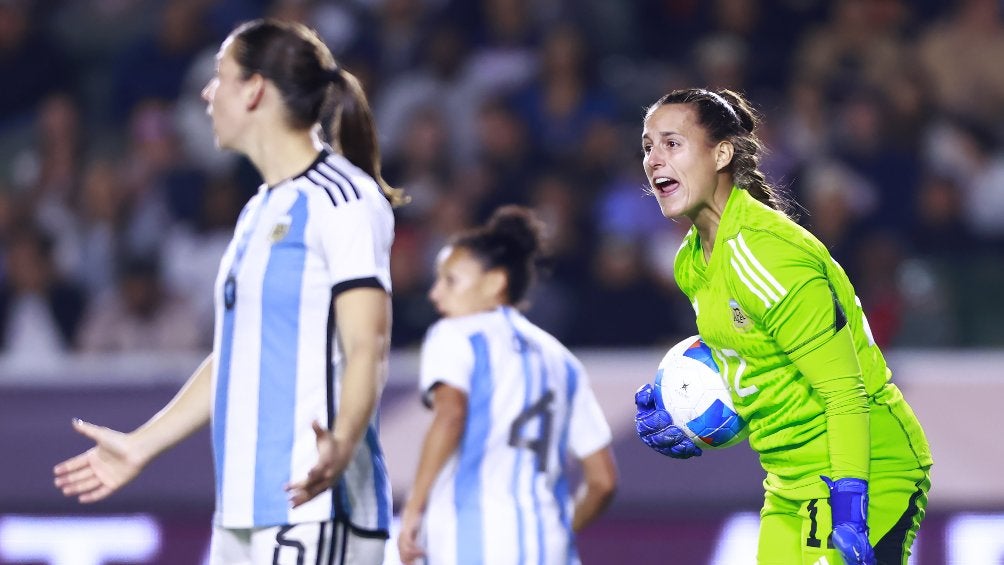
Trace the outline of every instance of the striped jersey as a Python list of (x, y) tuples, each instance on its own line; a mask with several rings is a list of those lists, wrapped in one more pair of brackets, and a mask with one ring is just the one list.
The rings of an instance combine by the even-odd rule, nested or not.
[[(827, 495), (818, 475), (831, 475), (824, 402), (797, 366), (801, 362), (803, 370), (825, 375), (828, 366), (805, 366), (817, 359), (811, 355), (845, 326), (849, 328), (863, 383), (863, 392), (873, 399), (881, 391), (891, 391), (890, 374), (882, 354), (873, 339), (862, 307), (846, 274), (817, 238), (782, 214), (757, 201), (745, 190), (733, 188), (719, 224), (711, 258), (706, 262), (697, 230), (690, 228), (676, 257), (674, 271), (679, 287), (689, 297), (696, 313), (699, 333), (711, 350), (729, 387), (737, 411), (749, 424), (749, 441), (768, 474), (767, 488), (819, 497)], [(916, 428), (916, 456), (910, 460), (931, 461), (923, 434), (914, 418), (910, 426)], [(872, 458), (883, 456), (879, 438), (872, 436)], [(855, 461), (859, 474), (849, 475), (867, 477), (869, 461)]]
[(317, 460), (316, 438), (310, 424), (316, 420), (331, 426), (338, 405), (341, 358), (332, 303), (340, 292), (357, 287), (377, 287), (390, 292), (389, 257), (394, 225), (391, 206), (374, 180), (341, 156), (325, 148), (307, 170), (270, 188), (264, 184), (246, 205), (237, 222), (234, 237), (221, 261), (215, 287), (215, 323), (212, 418), (211, 428), (216, 478), (216, 525), (228, 528), (264, 527), (338, 518), (346, 520), (355, 528), (385, 536), (391, 517), (390, 485), (377, 435), (376, 415), (338, 485), (297, 508), (291, 510), (284, 487), (289, 482), (304, 479)]
[(432, 387), (441, 382), (466, 392), (469, 406), (462, 441), (438, 476), (431, 491), (423, 525), (429, 563), (449, 565), (488, 564), (550, 564), (578, 562), (571, 527), (573, 505), (567, 472), (570, 455), (581, 459), (610, 444), (611, 431), (593, 393), (582, 365), (563, 345), (511, 307), (504, 306), (488, 312), (440, 320), (428, 331), (421, 353), (420, 387), (427, 400)]

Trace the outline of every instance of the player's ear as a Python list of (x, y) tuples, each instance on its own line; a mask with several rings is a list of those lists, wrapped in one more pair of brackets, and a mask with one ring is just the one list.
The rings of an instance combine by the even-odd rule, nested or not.
[(715, 148), (716, 172), (720, 171), (726, 167), (731, 163), (734, 152), (734, 145), (729, 141), (720, 141)]
[(508, 279), (503, 269), (496, 268), (490, 270), (485, 273), (485, 277), (483, 282), (486, 295), (494, 297), (499, 297), (504, 303), (506, 300), (506, 291), (508, 284)]
[(243, 91), (245, 106), (247, 110), (254, 110), (261, 102), (265, 92), (266, 82), (264, 78), (259, 73), (255, 73), (250, 76), (245, 83)]

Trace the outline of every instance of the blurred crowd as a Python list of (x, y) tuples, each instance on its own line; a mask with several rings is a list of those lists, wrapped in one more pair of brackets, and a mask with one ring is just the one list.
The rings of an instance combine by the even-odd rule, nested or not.
[(657, 346), (694, 332), (692, 310), (672, 281), (672, 260), (688, 224), (664, 220), (645, 188), (639, 141), (644, 107), (672, 88), (694, 86), (742, 90), (758, 105), (766, 119), (759, 133), (769, 147), (763, 169), (800, 204), (799, 216), (850, 273), (876, 338), (885, 347), (1004, 346), (1004, 90), (1004, 14), (998, 0), (635, 0), (627, 3), (593, 0), (0, 0), (0, 318), (0, 352), (27, 360), (66, 351), (189, 350), (211, 344), (213, 280), (238, 212), (261, 181), (246, 161), (217, 150), (200, 92), (213, 73), (216, 48), (236, 23), (263, 15), (302, 21), (317, 29), (341, 63), (364, 81), (377, 118), (387, 180), (408, 190), (414, 201), (399, 210), (393, 262), (395, 347), (415, 347), (436, 315), (426, 299), (438, 250), (451, 233), (481, 221), (500, 203), (531, 205), (547, 225), (549, 246), (529, 309), (529, 316), (574, 347)]

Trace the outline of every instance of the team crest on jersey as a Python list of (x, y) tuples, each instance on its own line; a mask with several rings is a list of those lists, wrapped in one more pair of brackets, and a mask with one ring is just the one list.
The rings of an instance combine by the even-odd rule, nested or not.
[(742, 332), (748, 330), (752, 323), (750, 319), (734, 299), (730, 299), (729, 303), (731, 311), (733, 325), (736, 330)]
[(293, 219), (289, 216), (284, 216), (275, 224), (269, 234), (269, 241), (274, 244), (282, 240), (289, 232), (291, 225)]

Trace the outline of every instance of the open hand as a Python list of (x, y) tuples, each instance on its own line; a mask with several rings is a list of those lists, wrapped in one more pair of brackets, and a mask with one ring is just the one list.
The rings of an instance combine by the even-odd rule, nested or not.
[(347, 449), (325, 428), (316, 419), (312, 425), (316, 438), (318, 454), (318, 460), (314, 467), (310, 469), (305, 479), (288, 484), (285, 489), (294, 508), (312, 499), (332, 486), (344, 471), (348, 464), (350, 455)]
[(130, 444), (129, 435), (104, 427), (98, 426), (76, 419), (72, 422), (75, 430), (94, 441), (96, 445), (87, 451), (60, 463), (54, 467), (54, 484), (66, 496), (77, 496), (80, 503), (96, 502), (105, 498), (135, 478), (147, 462), (137, 455), (135, 450)]

